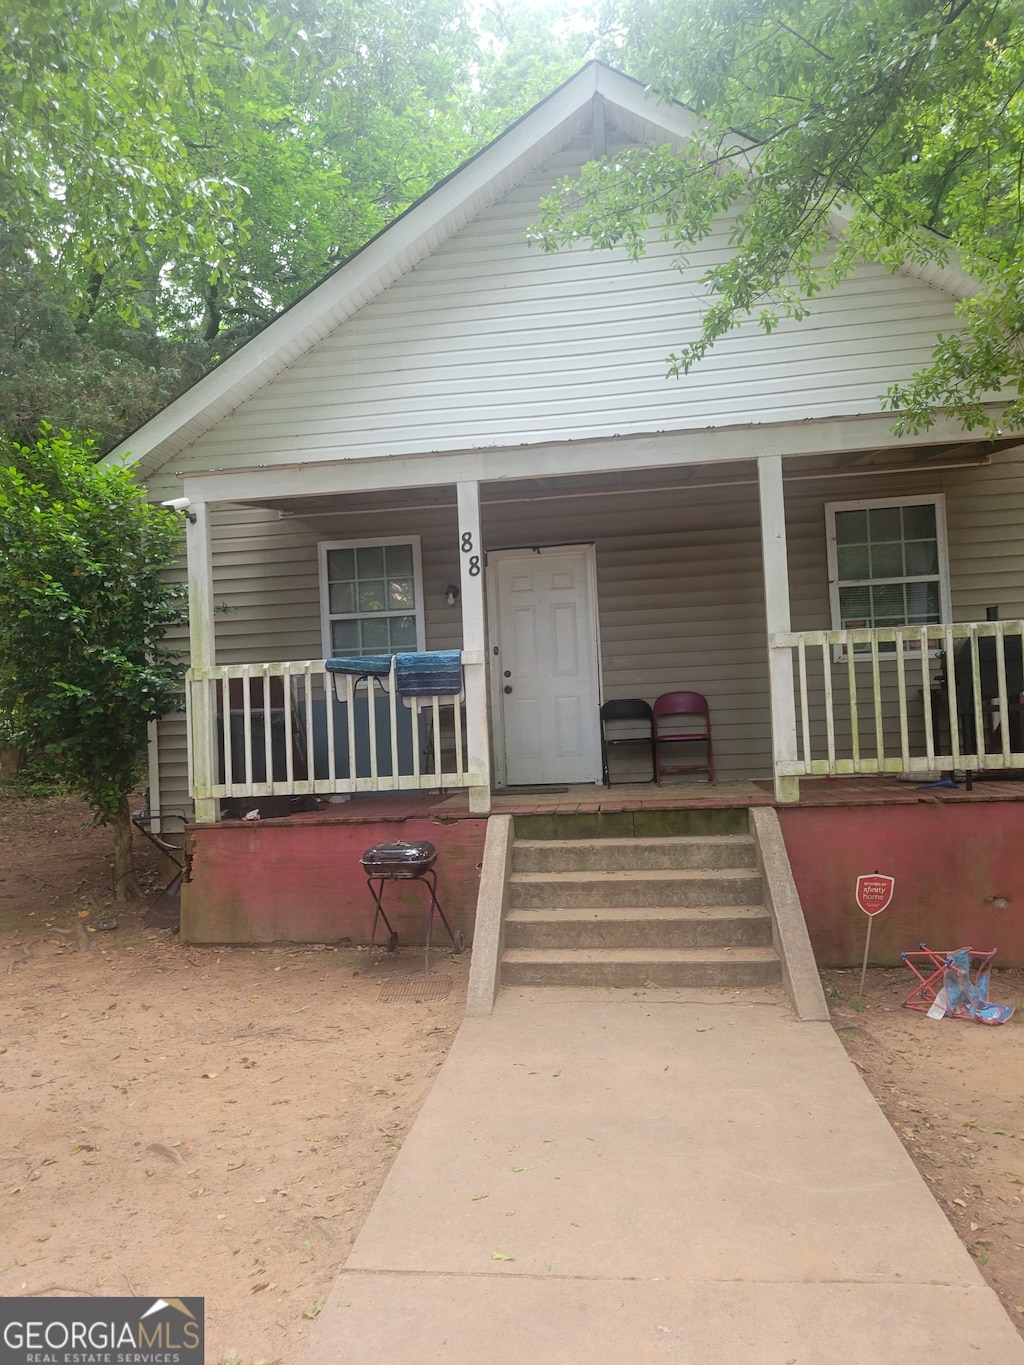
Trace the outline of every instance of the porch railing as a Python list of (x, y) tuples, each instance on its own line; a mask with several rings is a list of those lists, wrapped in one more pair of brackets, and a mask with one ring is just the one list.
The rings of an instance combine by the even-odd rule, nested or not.
[[(473, 772), (467, 750), (465, 702), (457, 698), (402, 699), (396, 694), (394, 673), (379, 682), (326, 672), (323, 660), (192, 667), (186, 677), (188, 756), (191, 792), (197, 802), (236, 797), (319, 795), (486, 786), (488, 774)], [(465, 667), (481, 666), (463, 655)]]
[(825, 775), (932, 773), (957, 769), (977, 771), (1024, 768), (1022, 645), (1024, 621), (993, 622), (828, 631), (781, 632), (769, 637), (770, 648), (792, 651), (796, 716), (795, 744), (791, 753), (775, 752), (775, 771), (777, 778)]

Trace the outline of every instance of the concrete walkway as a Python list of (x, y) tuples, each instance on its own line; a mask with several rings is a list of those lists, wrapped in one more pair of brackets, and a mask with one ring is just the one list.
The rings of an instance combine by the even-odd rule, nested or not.
[(635, 1365), (841, 1365), (948, 1360), (1024, 1365), (1024, 1343), (944, 1216), (827, 1024), (797, 1022), (781, 992), (596, 991), (522, 988), (501, 993), (493, 1017), (467, 1019), (312, 1331), (302, 1365)]

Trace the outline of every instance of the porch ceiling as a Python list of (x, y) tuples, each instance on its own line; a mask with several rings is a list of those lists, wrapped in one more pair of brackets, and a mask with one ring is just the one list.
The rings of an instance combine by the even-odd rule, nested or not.
[[(659, 492), (684, 492), (689, 489), (757, 484), (756, 463), (751, 461), (711, 461), (668, 468), (632, 468), (597, 473), (496, 480), (481, 483), (481, 508), (548, 499), (611, 496)], [(1020, 436), (994, 440), (965, 440), (910, 446), (893, 444), (856, 450), (784, 458), (784, 478), (791, 480), (825, 479), (855, 475), (916, 472), (988, 464), (995, 453), (1021, 445)], [(453, 484), (440, 483), (433, 487), (271, 498), (242, 499), (239, 505), (280, 512), (281, 516), (304, 518), (345, 514), (456, 507), (456, 490)], [(384, 465), (381, 478), (388, 478)]]

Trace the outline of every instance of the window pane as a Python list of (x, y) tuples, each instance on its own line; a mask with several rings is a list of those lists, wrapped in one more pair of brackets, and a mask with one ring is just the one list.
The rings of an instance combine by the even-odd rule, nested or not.
[(867, 527), (867, 510), (856, 510), (854, 511), (843, 511), (835, 513), (835, 521), (837, 544), (846, 545), (858, 543), (866, 543), (868, 538)]
[(370, 653), (375, 652), (388, 652), (390, 647), (388, 618), (371, 617), (363, 619), (360, 623), (362, 652)]
[(412, 577), (407, 579), (389, 579), (388, 584), (388, 608), (392, 610), (409, 610), (415, 607), (414, 584)]
[(882, 627), (903, 624), (906, 618), (906, 608), (903, 584), (898, 584), (872, 588), (872, 625)]
[(908, 584), (906, 588), (908, 622), (912, 624), (925, 624), (938, 623), (940, 619), (939, 610), (939, 588), (937, 583), (923, 583), (921, 584)]
[(904, 534), (907, 539), (936, 540), (935, 506), (931, 504), (904, 506), (903, 513)]
[(368, 578), (382, 578), (384, 574), (384, 551), (382, 546), (360, 547), (356, 552), (357, 575), (360, 580)]
[(938, 547), (936, 541), (909, 541), (905, 548), (906, 573), (912, 576), (938, 573)]
[(337, 655), (352, 655), (361, 653), (359, 627), (359, 621), (348, 620), (331, 622), (331, 635), (333, 652)]
[(415, 617), (411, 616), (390, 618), (391, 648), (393, 652), (404, 651), (415, 651), (417, 647), (416, 628)]
[(837, 559), (838, 576), (841, 580), (858, 579), (864, 579), (870, 576), (870, 563), (868, 547), (864, 545), (858, 545), (838, 546)]
[(404, 545), (390, 545), (385, 547), (386, 571), (389, 576), (413, 576), (413, 560), (412, 545)]
[(868, 509), (869, 536), (873, 545), (883, 542), (898, 542), (902, 540), (902, 510), (899, 506)]
[(343, 583), (331, 583), (329, 591), (329, 609), (331, 613), (347, 613), (355, 610), (354, 584), (341, 582)]
[(883, 544), (879, 545), (872, 543), (870, 556), (871, 568), (870, 576), (874, 578), (896, 578), (904, 576), (903, 548), (901, 544)]
[(350, 549), (336, 549), (327, 551), (327, 563), (328, 579), (332, 582), (343, 580), (350, 580), (354, 578), (354, 552)]
[(358, 585), (357, 600), (357, 610), (364, 612), (379, 612), (387, 609), (387, 605), (384, 579), (367, 580), (361, 580)]
[(865, 627), (871, 625), (870, 614), (871, 589), (867, 586), (840, 588), (839, 598), (841, 627), (848, 628)]

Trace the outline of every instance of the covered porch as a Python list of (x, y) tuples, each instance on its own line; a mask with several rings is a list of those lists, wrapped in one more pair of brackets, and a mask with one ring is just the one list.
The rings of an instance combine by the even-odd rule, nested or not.
[[(822, 507), (863, 489), (887, 506), (925, 491), (933, 503), (970, 488), (1015, 442), (894, 441), (881, 417), (767, 429), (744, 428), (537, 448), (214, 472), (187, 477), (191, 666), (187, 686), (187, 762), (196, 821), (204, 825), (248, 802), (317, 803), (377, 792), (457, 792), (471, 815), (499, 809), (502, 790), (587, 785), (602, 799), (599, 711), (602, 701), (692, 688), (710, 701), (720, 784), (755, 781), (780, 804), (797, 802), (803, 779), (1013, 771), (1024, 766), (1020, 719), (1022, 622), (994, 619), (1006, 589), (996, 576), (975, 621), (955, 576), (971, 547), (952, 548), (953, 590), (943, 584), (942, 620), (836, 629)], [(325, 657), (374, 649), (459, 650), (463, 683), (459, 694), (408, 701), (398, 697), (393, 675), (375, 681), (327, 673)], [(383, 564), (377, 616), (358, 612), (360, 554)], [(393, 545), (411, 567), (387, 574)]]

